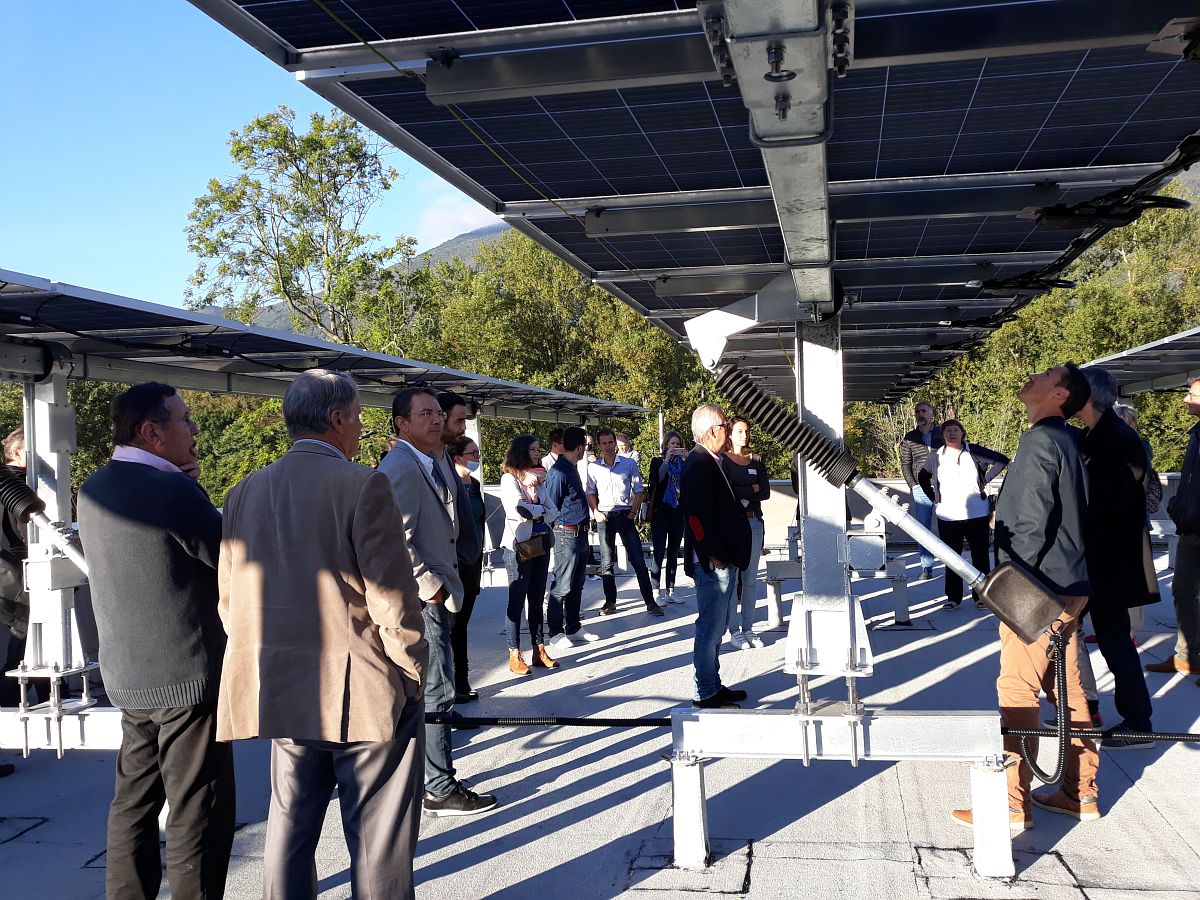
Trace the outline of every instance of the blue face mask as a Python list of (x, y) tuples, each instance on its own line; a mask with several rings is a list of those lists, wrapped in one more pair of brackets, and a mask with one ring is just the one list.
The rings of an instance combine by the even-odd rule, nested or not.
[(478, 470), (480, 466), (480, 461), (476, 460), (470, 460), (466, 463), (466, 467), (469, 472), (474, 472)]

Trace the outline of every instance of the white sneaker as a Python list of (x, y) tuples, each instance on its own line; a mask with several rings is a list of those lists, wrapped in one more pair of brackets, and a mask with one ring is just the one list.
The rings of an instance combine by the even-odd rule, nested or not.
[(674, 594), (673, 590), (667, 591), (667, 602), (674, 604), (683, 604), (684, 602), (681, 598)]
[(595, 642), (601, 640), (600, 636), (589, 631), (581, 630), (572, 637), (580, 638), (587, 642)]
[(657, 601), (659, 605), (670, 602), (668, 592), (660, 588), (657, 594)]
[(740, 650), (750, 649), (750, 644), (745, 635), (739, 631), (732, 633), (731, 641), (733, 648)]
[(761, 637), (756, 634), (750, 634), (749, 639), (749, 643), (755, 648), (761, 648), (765, 647), (765, 643)]
[(569, 649), (576, 646), (575, 642), (572, 637), (564, 633), (556, 636), (550, 641), (551, 646), (561, 649)]

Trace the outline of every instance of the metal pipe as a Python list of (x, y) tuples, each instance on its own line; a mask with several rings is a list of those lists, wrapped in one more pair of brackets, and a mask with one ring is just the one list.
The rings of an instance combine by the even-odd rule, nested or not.
[(35, 512), (30, 515), (29, 520), (39, 528), (39, 537), (46, 539), (77, 567), (85, 576), (89, 575), (87, 564), (82, 552), (77, 545), (51, 522), (43, 513)]

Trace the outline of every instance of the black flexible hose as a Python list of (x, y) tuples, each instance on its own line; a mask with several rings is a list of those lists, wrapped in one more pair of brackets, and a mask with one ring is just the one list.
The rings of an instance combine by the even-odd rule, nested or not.
[(858, 474), (854, 458), (845, 446), (821, 433), (811, 426), (790, 415), (755, 385), (749, 375), (733, 363), (720, 368), (716, 375), (716, 385), (743, 413), (755, 420), (756, 424), (801, 456), (832, 484), (838, 487), (846, 485)]
[[(1117, 730), (1106, 731), (1096, 730), (1067, 730), (1067, 736), (1072, 739), (1099, 739), (1110, 738), (1125, 740), (1200, 743), (1200, 733), (1152, 732)], [(1041, 737), (1056, 737), (1060, 733), (1055, 729), (1028, 729), (1001, 727), (1002, 735)]]
[(1066, 641), (1060, 622), (1054, 621), (1052, 628), (1047, 653), (1050, 657), (1055, 670), (1056, 682), (1057, 720), (1055, 733), (1058, 740), (1058, 752), (1056, 766), (1052, 774), (1047, 774), (1038, 766), (1035, 753), (1031, 753), (1027, 744), (1028, 736), (1021, 736), (1020, 740), (1022, 756), (1032, 771), (1045, 785), (1052, 786), (1061, 783), (1065, 773), (1068, 744), (1069, 717), (1065, 651)]
[(15, 473), (7, 465), (0, 465), (0, 505), (10, 510), (21, 524), (27, 524), (33, 514), (45, 512), (45, 502)]

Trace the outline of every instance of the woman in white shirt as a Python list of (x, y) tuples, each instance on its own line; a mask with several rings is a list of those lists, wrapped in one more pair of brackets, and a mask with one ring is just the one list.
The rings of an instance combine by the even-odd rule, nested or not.
[[(942, 424), (943, 447), (929, 453), (919, 480), (923, 489), (934, 501), (940, 538), (955, 552), (962, 552), (964, 537), (970, 549), (973, 566), (985, 573), (990, 570), (989, 550), (991, 505), (985, 490), (987, 484), (1004, 470), (1009, 461), (1008, 457), (980, 445), (972, 445), (967, 442), (965, 430), (959, 421), (950, 418)], [(961, 577), (947, 567), (945, 573), (946, 600), (943, 609), (955, 609), (962, 603), (963, 586)]]
[[(500, 497), (505, 514), (505, 528), (501, 543), (509, 584), (506, 631), (509, 651), (509, 669), (515, 674), (528, 675), (532, 672), (521, 656), (520, 633), (522, 605), (526, 607), (526, 617), (531, 638), (533, 666), (551, 669), (560, 666), (545, 650), (543, 634), (543, 602), (546, 590), (551, 537), (550, 526), (557, 514), (539, 502), (538, 491), (541, 481), (541, 453), (538, 439), (532, 435), (521, 435), (512, 441), (503, 465), (500, 486)], [(520, 561), (516, 545), (531, 542), (535, 549), (539, 540), (543, 549), (540, 554)]]

